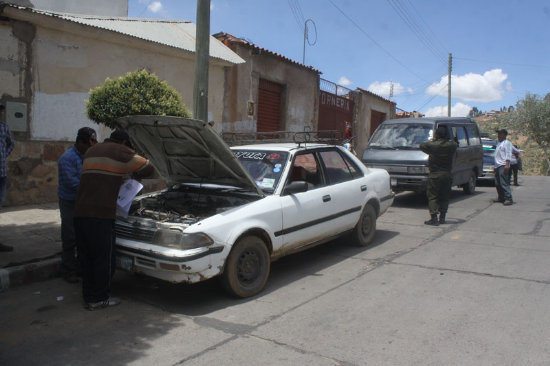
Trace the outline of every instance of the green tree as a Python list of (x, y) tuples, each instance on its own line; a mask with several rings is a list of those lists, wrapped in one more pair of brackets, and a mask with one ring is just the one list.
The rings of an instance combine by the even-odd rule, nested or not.
[(177, 91), (155, 75), (144, 70), (138, 70), (114, 79), (107, 78), (103, 85), (90, 90), (90, 97), (86, 104), (87, 117), (99, 124), (103, 124), (114, 129), (118, 127), (116, 120), (121, 117), (129, 115), (169, 115), (189, 118), (190, 114), (183, 102), (182, 97)]
[(503, 122), (512, 129), (526, 133), (531, 140), (536, 142), (543, 151), (543, 155), (546, 161), (546, 175), (550, 175), (550, 160), (549, 156), (550, 144), (550, 92), (543, 98), (533, 94), (527, 93), (524, 99), (517, 102), (515, 110), (502, 117)]

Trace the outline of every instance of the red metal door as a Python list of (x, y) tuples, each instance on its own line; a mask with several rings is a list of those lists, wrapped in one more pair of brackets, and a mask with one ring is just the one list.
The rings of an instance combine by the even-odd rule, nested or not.
[(280, 84), (261, 79), (259, 81), (258, 112), (257, 129), (258, 132), (280, 131), (281, 129), (280, 122), (281, 118), (281, 97), (283, 86)]

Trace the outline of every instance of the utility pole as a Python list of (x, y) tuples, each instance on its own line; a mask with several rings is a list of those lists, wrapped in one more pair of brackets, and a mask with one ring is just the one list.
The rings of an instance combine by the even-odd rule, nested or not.
[(208, 78), (209, 66), (210, 8), (210, 0), (197, 0), (196, 31), (195, 75), (193, 97), (193, 117), (208, 123)]
[(393, 83), (394, 82), (390, 81), (390, 86), (389, 99), (391, 100), (393, 96), (393, 90), (394, 88)]
[(451, 117), (451, 83), (452, 63), (452, 53), (449, 53), (448, 70), (448, 117)]

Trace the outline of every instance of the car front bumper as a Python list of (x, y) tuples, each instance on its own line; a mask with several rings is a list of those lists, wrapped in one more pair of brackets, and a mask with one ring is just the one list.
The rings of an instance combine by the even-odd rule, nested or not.
[(226, 246), (220, 245), (214, 245), (207, 247), (185, 250), (180, 250), (122, 238), (116, 238), (116, 257), (117, 267), (124, 270), (136, 273), (141, 273), (148, 276), (175, 283), (185, 282), (190, 283), (196, 283), (215, 276), (219, 274), (223, 269), (225, 255), (223, 253)]

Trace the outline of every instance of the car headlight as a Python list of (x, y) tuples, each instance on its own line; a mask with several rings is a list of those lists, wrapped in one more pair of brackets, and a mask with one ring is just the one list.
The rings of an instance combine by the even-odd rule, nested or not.
[(183, 250), (192, 249), (209, 246), (215, 242), (207, 235), (203, 233), (185, 233), (180, 230), (162, 229), (158, 229), (153, 236), (153, 243), (161, 246)]
[(407, 167), (407, 172), (410, 174), (428, 174), (429, 172), (429, 168), (426, 166), (411, 166)]

